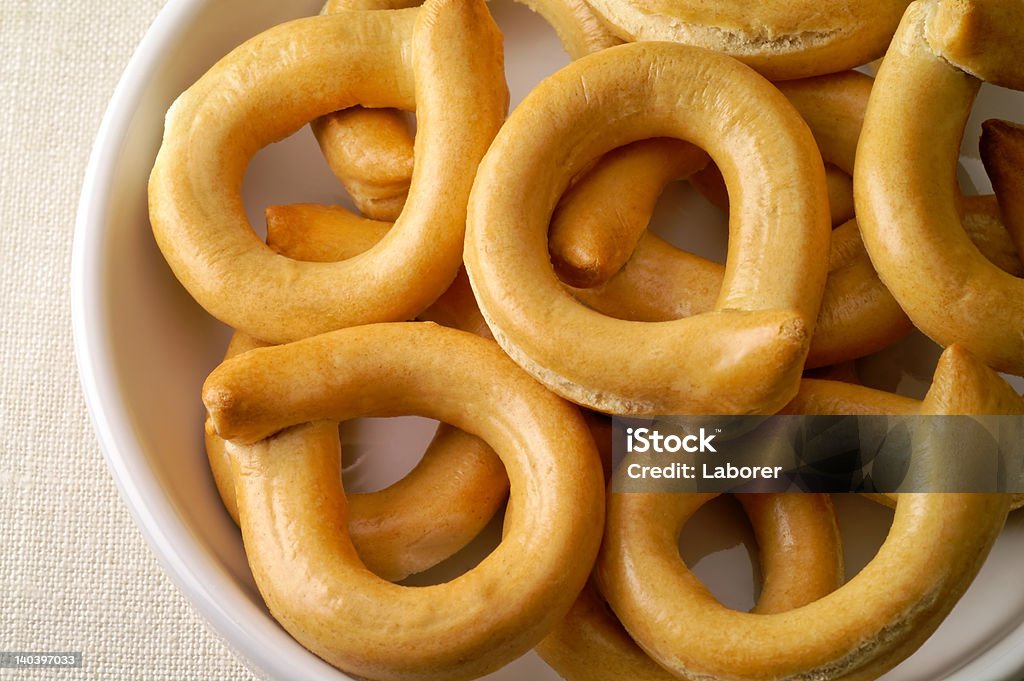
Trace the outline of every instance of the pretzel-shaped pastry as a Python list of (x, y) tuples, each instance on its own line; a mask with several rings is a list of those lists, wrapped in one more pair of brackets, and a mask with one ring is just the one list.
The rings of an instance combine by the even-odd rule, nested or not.
[[(835, 515), (829, 496), (820, 494), (736, 494), (749, 519), (759, 547), (763, 585), (753, 612), (764, 613), (781, 612), (810, 603), (839, 587), (843, 579), (842, 543)], [(677, 678), (655, 663), (631, 638), (607, 607), (593, 582), (588, 582), (566, 617), (535, 649), (567, 681), (670, 681)], [(689, 495), (702, 503), (717, 495), (696, 495)]]
[[(864, 242), (878, 275), (918, 328), (941, 345), (961, 342), (992, 368), (1024, 375), (1024, 281), (1006, 274), (985, 260), (964, 232), (957, 212), (956, 159), (967, 118), (981, 81), (970, 73), (1003, 85), (1024, 87), (1024, 67), (1016, 51), (1024, 34), (1024, 12), (1017, 3), (992, 2), (988, 0), (921, 0), (910, 5), (879, 71), (865, 121), (854, 178), (856, 206)], [(921, 125), (921, 116), (934, 110), (945, 114)], [(987, 25), (989, 32), (976, 30)]]
[(768, 3), (751, 3), (740, 0), (716, 0), (712, 3), (696, 0), (589, 0), (592, 7), (620, 38), (633, 41), (669, 41), (702, 47), (730, 55), (751, 66), (772, 80), (784, 80), (832, 73), (860, 66), (883, 54), (909, 0), (845, 0), (824, 4), (808, 0)]
[[(205, 382), (203, 397), (218, 435), (243, 443), (257, 443), (234, 462), (242, 532), (254, 577), (273, 615), (304, 646), (347, 672), (378, 679), (468, 679), (487, 673), (532, 648), (563, 617), (586, 580), (601, 537), (604, 497), (603, 476), (594, 443), (578, 410), (551, 394), (518, 368), (490, 341), (432, 324), (415, 322), (352, 327), (277, 347), (254, 350), (220, 365)], [(369, 573), (355, 554), (345, 528), (345, 497), (338, 483), (338, 453), (303, 451), (290, 425), (324, 419), (339, 420), (368, 415), (383, 416), (415, 413), (447, 422), (487, 440), (504, 462), (513, 489), (502, 543), (474, 569), (448, 583), (416, 588), (396, 586)]]
[[(607, 528), (597, 569), (602, 591), (635, 639), (662, 665), (685, 678), (730, 679), (876, 678), (912, 653), (932, 633), (968, 587), (1002, 527), (1009, 504), (1009, 494), (900, 494), (891, 532), (873, 560), (845, 586), (808, 605), (785, 613), (756, 616), (731, 611), (716, 602), (677, 558), (676, 537), (692, 507), (684, 494), (612, 494), (609, 501)], [(922, 405), (922, 413), (965, 413), (977, 407), (978, 391), (1013, 392), (1001, 379), (958, 346), (950, 346), (940, 362), (933, 385)]]
[[(385, 12), (355, 12), (297, 20), (272, 29), (236, 48), (179, 98), (169, 112), (164, 139), (150, 181), (150, 213), (157, 242), (176, 276), (206, 310), (231, 326), (268, 342), (281, 342), (348, 325), (414, 317), (442, 293), (458, 271), (465, 219), (465, 205), (475, 168), (504, 117), (507, 104), (499, 34), (482, 0), (428, 0), (423, 8)], [(312, 118), (358, 103), (420, 110), (422, 123), (416, 174), (407, 206), (388, 237), (362, 256), (338, 263), (302, 263), (279, 256), (254, 237), (237, 195), (248, 159), (263, 145), (288, 134)]]
[[(660, 43), (637, 43), (611, 48), (576, 61), (541, 83), (509, 117), (480, 166), (471, 198), (465, 254), (466, 267), (482, 312), (496, 339), (515, 361), (557, 393), (599, 411), (618, 413), (727, 413), (774, 412), (795, 394), (824, 284), (826, 264), (819, 254), (827, 248), (829, 232), (822, 161), (804, 122), (772, 85), (731, 58), (696, 48)], [(686, 138), (710, 152), (736, 191), (728, 264), (716, 311), (681, 320), (643, 325), (613, 319), (583, 307), (562, 289), (547, 259), (547, 225), (558, 198), (583, 164), (605, 150), (652, 135)], [(565, 352), (580, 343), (585, 338), (586, 352)], [(767, 204), (776, 207), (767, 217), (760, 213)]]

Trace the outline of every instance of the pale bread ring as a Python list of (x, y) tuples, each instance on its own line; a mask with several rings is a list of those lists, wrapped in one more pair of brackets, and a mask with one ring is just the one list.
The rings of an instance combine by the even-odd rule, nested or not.
[[(590, 408), (613, 413), (739, 413), (776, 411), (795, 394), (824, 285), (827, 263), (819, 256), (827, 248), (830, 229), (822, 161), (807, 127), (781, 94), (765, 80), (732, 59), (696, 48), (660, 43), (637, 43), (611, 48), (576, 61), (541, 83), (511, 115), (480, 166), (471, 199), (465, 254), (466, 268), (483, 314), (496, 339), (517, 362), (554, 391)], [(607, 149), (652, 136), (683, 137), (707, 150), (722, 169), (736, 195), (728, 264), (716, 311), (682, 320), (644, 325), (612, 319), (583, 307), (562, 289), (548, 262), (547, 226), (556, 202), (580, 166)], [(768, 204), (778, 208), (766, 219), (759, 211)]]
[[(666, 515), (675, 520), (688, 495), (664, 494), (611, 494), (606, 533), (598, 563), (598, 575), (603, 592), (632, 635), (661, 664), (683, 678), (792, 681), (809, 678), (876, 678), (916, 650), (943, 620), (972, 581), (1002, 527), (1010, 500), (1009, 494), (900, 494), (893, 525), (885, 542), (870, 563), (842, 588), (810, 604), (784, 613), (756, 616), (732, 611), (718, 604), (679, 560), (675, 543), (679, 526), (662, 522)], [(968, 413), (978, 405), (976, 390), (1013, 390), (958, 346), (948, 348), (921, 411), (925, 413)], [(974, 371), (986, 378), (979, 384), (968, 378)]]
[[(469, 679), (492, 671), (533, 647), (563, 617), (586, 581), (601, 538), (604, 497), (603, 473), (593, 440), (578, 410), (545, 390), (511, 362), (491, 341), (426, 322), (358, 326), (275, 347), (254, 350), (218, 366), (204, 385), (204, 401), (219, 435), (254, 445), (234, 461), (241, 527), (253, 574), (274, 617), (304, 646), (345, 671), (376, 679)], [(513, 492), (502, 543), (474, 569), (448, 583), (414, 588), (397, 586), (372, 575), (359, 560), (345, 530), (345, 498), (338, 483), (338, 451), (308, 452), (290, 425), (312, 421), (416, 413), (447, 422), (487, 440), (505, 463)]]
[(809, 0), (752, 3), (739, 0), (589, 0), (592, 7), (613, 31), (624, 40), (643, 41), (669, 41), (702, 47), (730, 55), (751, 66), (772, 80), (785, 80), (838, 72), (865, 64), (884, 53), (908, 0), (848, 0), (826, 3)]
[[(758, 544), (763, 584), (754, 612), (766, 613), (783, 611), (804, 605), (831, 592), (842, 584), (843, 574), (842, 546), (835, 514), (828, 496), (817, 494), (746, 494), (737, 496), (749, 519)], [(566, 617), (536, 648), (541, 657), (567, 681), (672, 681), (676, 677), (658, 665), (635, 643), (610, 611), (592, 581), (588, 583)]]
[[(414, 317), (444, 292), (459, 268), (465, 221), (465, 202), (477, 164), (504, 117), (507, 101), (502, 63), (501, 38), (482, 0), (429, 0), (423, 8), (385, 12), (356, 12), (298, 20), (269, 30), (232, 51), (178, 99), (169, 112), (164, 140), (150, 179), (150, 213), (157, 242), (176, 276), (206, 310), (231, 326), (268, 342), (281, 342), (348, 325)], [(338, 263), (302, 263), (279, 256), (255, 238), (237, 195), (247, 162), (262, 145), (287, 135), (314, 117), (358, 103), (420, 109), (423, 135), (409, 206), (386, 238), (362, 256)]]
[[(857, 213), (865, 245), (880, 278), (919, 329), (942, 346), (960, 342), (993, 368), (1024, 375), (1024, 282), (989, 263), (965, 234), (957, 211), (956, 166), (963, 130), (980, 83), (948, 60), (953, 56), (942, 52), (944, 42), (978, 39), (971, 26), (998, 6), (988, 2), (921, 2), (911, 3), (879, 71), (860, 142), (854, 180)], [(945, 25), (960, 12), (962, 35), (945, 32), (943, 42), (930, 41), (933, 20), (942, 19)], [(992, 56), (997, 72), (1004, 71), (1006, 50), (1016, 50), (1020, 39), (1011, 46), (996, 47)], [(999, 30), (1024, 32), (1024, 20)], [(974, 47), (992, 47), (984, 37)], [(1024, 72), (1024, 65), (1017, 54), (1016, 68)]]

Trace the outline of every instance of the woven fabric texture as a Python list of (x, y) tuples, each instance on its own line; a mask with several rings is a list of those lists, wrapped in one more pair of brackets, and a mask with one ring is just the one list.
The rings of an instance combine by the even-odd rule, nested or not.
[(0, 321), (0, 421), (5, 435), (0, 460), (0, 651), (82, 651), (83, 668), (70, 670), (0, 670), (0, 679), (41, 678), (134, 679), (251, 679), (255, 677), (200, 619), (159, 567), (129, 515), (100, 454), (79, 386), (72, 343), (69, 285), (75, 211), (91, 144), (118, 78), (164, 0), (114, 0), (69, 4), (43, 0), (3, 0), (0, 4), (0, 165)]

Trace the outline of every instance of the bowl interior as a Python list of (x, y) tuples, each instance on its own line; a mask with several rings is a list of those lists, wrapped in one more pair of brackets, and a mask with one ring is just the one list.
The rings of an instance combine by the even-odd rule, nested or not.
[[(318, 11), (318, 1), (282, 3), (265, 0), (190, 1), (170, 4), (147, 37), (118, 88), (97, 143), (84, 192), (76, 240), (74, 293), (76, 340), (87, 398), (108, 462), (136, 518), (167, 571), (219, 633), (252, 664), (274, 678), (342, 679), (347, 677), (302, 649), (268, 615), (249, 572), (238, 532), (220, 503), (205, 460), (200, 385), (222, 356), (230, 331), (199, 308), (178, 284), (156, 248), (147, 218), (146, 180), (160, 142), (164, 113), (175, 97), (231, 48), (270, 25)], [(1019, 584), (1019, 565), (1024, 564), (1024, 519), (1017, 513), (967, 597), (921, 651), (885, 677), (891, 681), (946, 678), (993, 679), (994, 657), (1019, 631), (1024, 614), (1024, 591)], [(682, 556), (728, 605), (750, 608), (756, 592), (756, 548), (737, 506), (724, 499), (704, 509), (682, 536)], [(326, 167), (307, 128), (257, 154), (247, 174), (243, 197), (253, 225), (262, 225), (262, 209), (271, 203), (348, 201)], [(430, 434), (431, 422), (411, 417), (382, 423), (373, 419), (346, 426), (345, 441), (353, 445), (346, 463), (347, 487), (375, 489), (403, 475), (414, 463)], [(550, 27), (538, 16), (509, 0), (495, 0), (490, 6), (506, 36), (506, 62), (514, 106), (541, 77), (569, 62)], [(656, 228), (676, 243), (716, 259), (725, 257), (725, 217), (682, 184), (670, 187), (657, 207)], [(914, 394), (927, 384), (937, 351), (917, 336), (862, 364), (866, 376), (879, 386)], [(851, 575), (868, 561), (884, 537), (891, 513), (860, 498), (838, 498)], [(487, 678), (554, 680), (559, 677), (531, 654)], [(978, 111), (1010, 118), (1021, 109), (1021, 96), (986, 87)], [(975, 149), (980, 114), (974, 115), (966, 142), (962, 167), (971, 184), (988, 189)], [(496, 522), (474, 547), (425, 579), (441, 579), (483, 552), (501, 529)]]

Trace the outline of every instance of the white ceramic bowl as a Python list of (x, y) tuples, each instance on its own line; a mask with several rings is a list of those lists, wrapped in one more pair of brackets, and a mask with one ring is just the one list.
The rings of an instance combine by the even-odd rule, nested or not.
[[(268, 615), (250, 575), (237, 531), (220, 504), (204, 459), (199, 388), (207, 373), (219, 362), (229, 331), (209, 318), (177, 284), (153, 243), (147, 216), (146, 181), (161, 138), (163, 114), (175, 97), (220, 57), (247, 37), (283, 20), (317, 12), (319, 0), (176, 0), (161, 13), (128, 66), (105, 116), (86, 176), (75, 235), (72, 288), (76, 352), (88, 405), (108, 464), (136, 520), (165, 569), (203, 616), (250, 664), (277, 679), (339, 680), (349, 678), (298, 646)], [(1024, 559), (1024, 517), (1016, 513), (974, 586), (938, 632), (918, 653), (884, 678), (890, 681), (999, 681), (1022, 678), (1024, 662), (1024, 584), (1019, 580)], [(724, 501), (711, 506), (683, 533), (684, 557), (726, 603), (747, 608), (753, 603), (752, 539), (735, 507)], [(266, 204), (299, 201), (345, 201), (305, 130), (257, 155), (246, 178), (245, 201), (254, 225)], [(568, 62), (550, 28), (522, 6), (496, 0), (491, 8), (507, 36), (507, 57), (513, 105), (542, 77)], [(429, 428), (411, 417), (394, 428), (363, 422), (348, 437), (382, 453), (362, 458), (345, 482), (370, 489), (399, 477), (413, 464), (413, 455), (385, 460), (383, 441), (405, 445), (422, 442)], [(839, 499), (850, 573), (862, 567), (883, 539), (890, 513), (856, 497)], [(916, 339), (861, 367), (880, 382), (911, 391), (927, 380), (935, 354)], [(685, 212), (689, 223), (722, 218), (684, 188), (675, 188), (659, 204), (658, 220), (665, 223)], [(558, 677), (531, 654), (487, 678), (509, 680), (553, 681)], [(675, 239), (710, 256), (725, 254), (723, 232), (690, 230)], [(1021, 98), (989, 89), (979, 107), (986, 113), (1020, 118)], [(977, 137), (975, 119), (965, 147), (964, 174), (983, 190), (987, 184), (970, 146)], [(892, 360), (914, 358), (907, 371), (893, 372)], [(486, 541), (467, 552), (466, 561), (486, 548)]]

